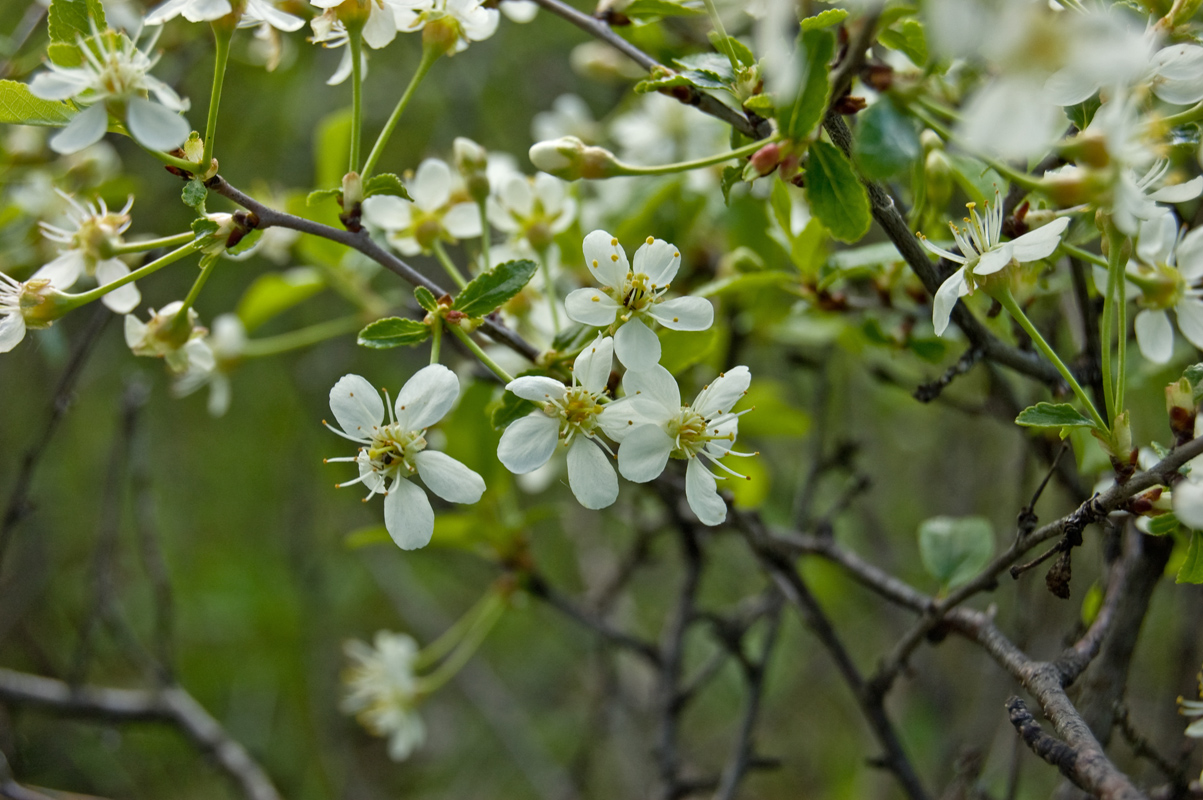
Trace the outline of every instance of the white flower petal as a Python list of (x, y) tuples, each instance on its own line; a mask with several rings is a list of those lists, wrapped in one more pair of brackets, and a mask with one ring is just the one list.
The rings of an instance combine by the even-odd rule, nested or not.
[(498, 449), (498, 458), (509, 471), (518, 474), (529, 473), (540, 467), (550, 459), (557, 445), (559, 424), (557, 419), (538, 411), (510, 424), (502, 435)]
[(1049, 77), (1045, 82), (1044, 87), (1048, 97), (1051, 101), (1060, 106), (1068, 106), (1080, 103), (1090, 98), (1100, 87), (1097, 79), (1082, 70), (1076, 69), (1071, 66), (1060, 70)]
[(528, 23), (534, 19), (537, 14), (539, 7), (536, 3), (531, 0), (505, 0), (499, 7), (500, 10), (507, 18), (516, 23), (523, 24)]
[(690, 459), (686, 472), (686, 495), (689, 506), (703, 524), (712, 526), (720, 524), (726, 519), (727, 511), (726, 504), (717, 492), (717, 483), (714, 477), (697, 457)]
[(597, 327), (607, 327), (613, 323), (621, 308), (617, 302), (600, 290), (588, 288), (575, 290), (569, 293), (565, 300), (565, 309), (569, 319), (585, 325)]
[(679, 269), (681, 259), (679, 250), (673, 245), (662, 240), (656, 239), (651, 243), (644, 243), (635, 253), (633, 259), (633, 272), (647, 275), (653, 287), (663, 287), (669, 285), (676, 275)]
[(427, 488), (441, 498), (450, 502), (469, 504), (477, 502), (485, 490), (485, 483), (480, 475), (452, 457), (438, 451), (424, 450), (413, 457), (419, 475)]
[(1203, 98), (1203, 47), (1190, 44), (1178, 44), (1161, 49), (1153, 57), (1152, 62), (1156, 73), (1153, 84), (1153, 93), (1163, 101), (1177, 105), (1194, 104)]
[(370, 224), (391, 231), (400, 231), (410, 229), (413, 220), (412, 203), (394, 195), (375, 195), (365, 199), (362, 205), (363, 217)]
[(599, 334), (595, 340), (583, 350), (574, 362), (574, 379), (579, 385), (596, 394), (602, 392), (608, 384), (611, 370), (614, 347), (614, 340)]
[(1203, 277), (1203, 228), (1196, 228), (1184, 236), (1182, 240), (1177, 247), (1176, 258), (1179, 271), (1188, 284), (1192, 284)]
[(132, 97), (128, 99), (127, 114), (127, 125), (132, 136), (141, 144), (149, 148), (162, 151), (172, 150), (183, 144), (190, 132), (190, 127), (186, 120), (161, 104), (139, 97)]
[(1173, 330), (1168, 316), (1163, 310), (1146, 310), (1139, 311), (1134, 321), (1135, 334), (1142, 355), (1151, 362), (1158, 364), (1167, 364), (1173, 353)]
[[(136, 308), (141, 300), (141, 294), (132, 281), (104, 295), (102, 302), (111, 310), (120, 314), (128, 314)], [(98, 262), (96, 269), (96, 277), (99, 284), (106, 285), (129, 275), (130, 270), (124, 263), (117, 259), (106, 259)]]
[(266, 22), (275, 29), (286, 32), (296, 31), (304, 25), (304, 20), (300, 18), (279, 10), (270, 0), (248, 0), (246, 11), (244, 15), (244, 20), (248, 17)]
[(387, 45), (395, 38), (397, 31), (396, 17), (391, 7), (387, 5), (382, 7), (372, 0), (369, 0), (370, 11), (368, 20), (363, 29), (363, 40), (370, 48), (379, 49)]
[(553, 400), (560, 400), (567, 394), (567, 387), (558, 380), (546, 376), (521, 376), (507, 384), (506, 389), (519, 397), (533, 402), (544, 403)]
[(1052, 254), (1060, 243), (1061, 237), (1071, 221), (1066, 217), (1061, 217), (1046, 225), (1029, 232), (1015, 239), (1009, 243), (1012, 256), (1021, 263), (1026, 263), (1044, 258)]
[(472, 41), (482, 41), (492, 36), (499, 26), (500, 14), (496, 9), (487, 9), (481, 6), (477, 0), (448, 0), (447, 9), (456, 16), (460, 23), (461, 29), (465, 38)]
[(654, 305), (648, 312), (650, 316), (666, 328), (684, 331), (699, 331), (709, 329), (713, 323), (714, 311), (712, 304), (705, 298), (686, 296), (671, 299)]
[(19, 313), (11, 313), (0, 316), (0, 353), (7, 353), (23, 340), (26, 332), (26, 326), (23, 316)]
[(613, 440), (621, 443), (639, 426), (648, 425), (663, 427), (680, 408), (670, 411), (655, 401), (644, 397), (625, 397), (606, 405), (598, 416), (598, 424), (602, 431)]
[(662, 351), (659, 337), (637, 317), (619, 327), (614, 337), (615, 351), (620, 362), (630, 370), (649, 371), (658, 364)]
[(466, 202), (453, 205), (442, 217), (442, 224), (445, 230), (453, 237), (457, 239), (475, 238), (481, 236), (482, 230), (479, 208), (473, 203)]
[(1163, 187), (1148, 194), (1147, 198), (1156, 202), (1175, 204), (1189, 201), (1203, 194), (1203, 176), (1198, 176), (1192, 180), (1181, 183)]
[(643, 483), (653, 480), (663, 472), (674, 445), (673, 439), (659, 426), (643, 425), (634, 428), (620, 446), (618, 453), (619, 470), (624, 477), (632, 482)]
[(108, 114), (104, 103), (98, 103), (87, 108), (75, 116), (67, 126), (51, 138), (48, 143), (52, 150), (65, 155), (77, 152), (101, 140), (106, 132), (108, 124)]
[(603, 230), (595, 230), (586, 236), (583, 242), (583, 251), (587, 266), (594, 278), (603, 285), (620, 290), (630, 269), (625, 253), (615, 237)]
[(404, 550), (418, 549), (428, 544), (433, 534), (434, 515), (429, 499), (424, 491), (419, 487), (407, 480), (399, 478), (394, 480), (384, 500), (385, 526), (395, 543)]
[(459, 395), (459, 383), (455, 373), (441, 364), (432, 364), (419, 370), (404, 385), (396, 398), (395, 407), (396, 419), (403, 429), (416, 430), (427, 428), (442, 419), (454, 404)]
[(533, 183), (533, 191), (542, 206), (544, 213), (550, 216), (557, 216), (564, 207), (568, 185), (565, 181), (545, 173), (540, 173), (535, 176)]
[(533, 214), (534, 210), (535, 197), (533, 188), (528, 180), (524, 176), (518, 175), (513, 175), (502, 184), (499, 195), (502, 204), (511, 214), (519, 218), (528, 218)]
[(57, 289), (66, 291), (74, 285), (85, 271), (86, 262), (82, 252), (78, 250), (68, 250), (39, 269), (32, 277), (36, 279), (47, 279)]
[(1066, 120), (1061, 108), (1048, 99), (1039, 80), (1024, 76), (1005, 75), (994, 80), (975, 93), (962, 110), (962, 121), (958, 127), (958, 139), (977, 149), (988, 151), (1009, 159), (1022, 159), (1042, 155), (1056, 139)]
[(1203, 530), (1203, 484), (1188, 479), (1180, 481), (1172, 490), (1172, 504), (1174, 513), (1180, 522), (1190, 528), (1197, 530)]
[(965, 278), (965, 268), (963, 267), (954, 273), (940, 286), (933, 300), (933, 323), (937, 336), (942, 336), (948, 326), (952, 311), (958, 299), (968, 294), (969, 288)]
[(741, 365), (726, 371), (700, 392), (691, 407), (709, 421), (720, 414), (730, 412), (739, 399), (745, 394), (750, 384), (751, 376), (747, 367)]
[(431, 158), (423, 161), (419, 166), (412, 181), (408, 187), (415, 204), (424, 211), (436, 211), (448, 202), (452, 187), (452, 175), (449, 165), (438, 159)]
[(1179, 301), (1175, 307), (1179, 329), (1185, 337), (1197, 348), (1203, 349), (1203, 302), (1196, 298), (1187, 297)]
[(580, 435), (573, 443), (569, 449), (567, 460), (569, 483), (574, 495), (584, 508), (595, 510), (610, 506), (616, 499), (618, 494), (618, 481), (613, 467), (609, 462), (609, 458), (596, 443)]
[[(339, 379), (330, 391), (329, 398), (331, 410), (344, 433), (354, 437), (370, 438), (373, 430), (383, 422), (385, 415), (385, 407), (380, 395), (365, 378), (354, 374), (348, 374)], [(129, 338), (129, 322), (133, 317), (127, 315), (127, 342)]]
[(127, 346), (132, 349), (137, 347), (144, 340), (147, 330), (147, 325), (130, 313), (124, 317), (124, 336)]
[(623, 377), (622, 384), (627, 397), (641, 397), (652, 400), (671, 414), (676, 414), (682, 406), (679, 387), (676, 380), (667, 369), (657, 363), (652, 369), (645, 371), (630, 370)]
[(58, 68), (53, 71), (40, 73), (31, 80), (28, 86), (29, 92), (40, 99), (52, 101), (60, 101), (72, 98), (89, 87), (91, 83), (90, 73), (82, 69)]

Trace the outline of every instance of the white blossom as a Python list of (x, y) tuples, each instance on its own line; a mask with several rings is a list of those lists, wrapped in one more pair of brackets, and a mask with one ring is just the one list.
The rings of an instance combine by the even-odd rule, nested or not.
[(514, 239), (524, 239), (537, 251), (542, 251), (552, 244), (553, 237), (568, 229), (576, 218), (577, 206), (575, 199), (569, 196), (567, 182), (541, 172), (532, 179), (518, 174), (511, 174), (491, 184), (497, 188), (495, 194), (488, 199), (487, 216), (491, 224)]
[(1172, 356), (1174, 339), (1168, 309), (1173, 308), (1178, 320), (1178, 326), (1185, 338), (1197, 347), (1203, 347), (1203, 290), (1197, 286), (1203, 279), (1203, 229), (1197, 229), (1183, 237), (1179, 235), (1176, 217), (1168, 212), (1140, 225), (1135, 250), (1139, 263), (1129, 262), (1126, 272), (1127, 279), (1142, 289), (1140, 300), (1144, 308), (1135, 316), (1134, 327), (1139, 349), (1148, 361), (1160, 364), (1167, 363)]
[[(100, 285), (106, 285), (129, 275), (131, 269), (118, 257), (105, 257), (106, 248), (122, 244), (122, 235), (132, 222), (129, 212), (133, 202), (132, 196), (120, 211), (110, 211), (102, 198), (95, 203), (82, 204), (66, 193), (58, 192), (69, 205), (67, 212), (70, 227), (60, 227), (44, 222), (39, 223), (45, 238), (65, 246), (56, 258), (39, 269), (33, 277), (50, 280), (57, 288), (69, 289), (84, 275), (95, 278)], [(141, 302), (141, 295), (132, 281), (104, 295), (102, 302), (114, 312), (124, 314), (131, 312)]]
[(386, 230), (389, 243), (404, 255), (412, 255), (430, 251), (436, 241), (454, 242), (455, 240), (480, 236), (482, 231), (479, 208), (471, 201), (453, 202), (453, 176), (451, 168), (443, 161), (433, 158), (422, 161), (407, 187), (413, 202), (391, 195), (373, 195), (363, 202), (363, 217), (369, 223)]
[(231, 392), (229, 374), (241, 361), (246, 347), (247, 337), (245, 328), (236, 314), (228, 313), (220, 315), (214, 319), (212, 331), (205, 341), (213, 356), (212, 363), (194, 362), (190, 363), (187, 371), (172, 384), (172, 394), (177, 397), (184, 397), (208, 384), (210, 390), (207, 408), (210, 416), (221, 417), (229, 410)]
[(164, 358), (170, 372), (176, 375), (183, 375), (192, 370), (212, 371), (214, 364), (213, 353), (205, 339), (208, 330), (197, 324), (197, 312), (190, 307), (183, 318), (179, 316), (183, 305), (183, 301), (174, 301), (156, 312), (151, 308), (148, 322), (144, 323), (132, 314), (124, 316), (124, 333), (126, 342), (135, 356)]
[(77, 40), (84, 63), (76, 67), (66, 67), (50, 62), (48, 71), (35, 76), (29, 87), (30, 92), (41, 99), (57, 101), (70, 100), (83, 108), (50, 142), (51, 149), (63, 154), (73, 153), (100, 140), (109, 126), (109, 113), (124, 113), (123, 120), (132, 137), (148, 148), (166, 151), (179, 147), (189, 135), (190, 125), (178, 114), (188, 109), (188, 104), (163, 82), (148, 74), (157, 60), (136, 47), (135, 43), (123, 34), (108, 31)]
[(639, 483), (651, 481), (662, 473), (670, 457), (688, 460), (686, 471), (686, 499), (699, 520), (707, 525), (718, 525), (726, 519), (726, 504), (716, 491), (718, 478), (706, 466), (703, 459), (736, 477), (745, 478), (718, 461), (725, 455), (750, 455), (732, 452), (738, 429), (738, 417), (744, 412), (732, 413), (732, 408), (747, 391), (751, 379), (748, 367), (738, 366), (721, 374), (701, 391), (692, 404), (683, 407), (676, 380), (664, 367), (656, 365), (648, 371), (629, 370), (622, 380), (627, 402), (622, 406), (614, 405), (626, 419), (627, 429), (619, 428), (620, 447), (618, 453), (619, 469), (624, 478)]
[(351, 662), (342, 677), (349, 691), (340, 705), (343, 711), (354, 715), (372, 734), (389, 738), (389, 757), (396, 761), (404, 760), (425, 741), (425, 727), (415, 708), (421, 696), (414, 663), (419, 653), (418, 645), (411, 637), (382, 630), (375, 635), (374, 647), (358, 640), (347, 641), (343, 650)]
[(455, 374), (442, 365), (432, 364), (416, 372), (403, 386), (386, 418), (386, 406), (375, 389), (361, 375), (343, 375), (330, 391), (330, 407), (342, 430), (326, 424), (333, 432), (361, 445), (357, 456), (325, 459), (329, 462), (355, 462), (359, 470), (359, 477), (338, 486), (362, 483), (369, 489), (368, 499), (379, 493), (385, 496), (385, 527), (397, 545), (406, 550), (421, 548), (429, 542), (433, 534), (434, 514), (426, 493), (409, 479), (417, 475), (428, 489), (449, 502), (470, 504), (478, 502), (486, 486), (480, 475), (446, 454), (428, 449), (425, 430), (443, 418), (458, 398), (459, 384)]
[(507, 469), (516, 474), (527, 474), (545, 465), (561, 443), (568, 450), (569, 485), (578, 501), (586, 508), (599, 509), (612, 505), (618, 494), (617, 478), (610, 462), (609, 449), (597, 435), (602, 432), (613, 437), (626, 422), (612, 412), (605, 393), (612, 366), (613, 340), (600, 335), (575, 359), (572, 386), (566, 386), (554, 378), (539, 376), (522, 376), (507, 384), (507, 390), (540, 406), (535, 412), (510, 424), (502, 435), (498, 450), (498, 458)]
[(921, 244), (931, 252), (963, 266), (941, 284), (933, 302), (933, 323), (937, 335), (942, 335), (949, 323), (952, 310), (959, 298), (971, 293), (975, 286), (974, 279), (994, 274), (1014, 262), (1025, 263), (1039, 260), (1053, 254), (1069, 222), (1069, 218), (1061, 217), (1046, 225), (1007, 242), (1000, 241), (1003, 216), (1001, 194), (996, 190), (993, 208), (988, 202), (981, 217), (977, 212), (974, 203), (969, 203), (970, 217), (965, 218), (965, 228), (959, 228), (953, 223), (948, 223), (960, 253), (955, 253), (933, 244), (920, 234)]
[[(362, 33), (364, 43), (374, 49), (381, 49), (393, 41), (398, 30), (398, 22), (403, 11), (403, 4), (398, 0), (359, 0), (359, 8), (368, 7), (368, 17), (363, 26)], [(320, 31), (317, 19), (325, 19), (320, 25), (325, 28), (337, 21), (337, 7), (343, 4), (344, 0), (311, 0), (311, 5), (324, 9), (324, 13), (310, 22), (316, 34)], [(315, 37), (314, 41), (322, 41)]]
[(482, 41), (492, 36), (499, 24), (499, 12), (494, 8), (485, 8), (479, 0), (394, 0), (397, 7), (397, 27), (403, 31), (419, 31), (432, 22), (453, 25), (455, 32), (455, 43), (451, 52), (461, 52), (473, 41)]
[[(146, 14), (145, 25), (161, 25), (181, 14), (189, 22), (215, 21), (235, 12), (230, 0), (167, 0)], [(291, 32), (299, 29), (305, 22), (300, 18), (280, 11), (272, 0), (243, 0), (237, 4), (242, 7), (238, 22), (238, 28), (247, 28), (265, 24), (282, 31)]]
[(661, 353), (660, 340), (648, 325), (653, 321), (673, 330), (698, 331), (708, 329), (713, 322), (713, 307), (706, 299), (693, 297), (663, 298), (680, 267), (680, 252), (674, 245), (651, 237), (635, 252), (633, 267), (617, 239), (605, 231), (597, 230), (587, 235), (582, 244), (588, 270), (601, 285), (601, 289), (578, 289), (566, 296), (565, 307), (570, 319), (583, 324), (613, 330), (617, 357), (623, 365), (632, 370), (648, 370), (658, 363)]
[(53, 312), (47, 313), (41, 308), (58, 293), (49, 280), (44, 278), (33, 278), (23, 283), (0, 271), (0, 353), (9, 352), (23, 340), (28, 328), (48, 328), (55, 316)]

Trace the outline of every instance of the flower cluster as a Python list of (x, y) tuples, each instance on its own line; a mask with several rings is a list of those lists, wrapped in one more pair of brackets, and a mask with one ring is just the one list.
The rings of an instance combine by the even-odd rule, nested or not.
[(415, 665), (419, 652), (418, 644), (412, 637), (381, 630), (375, 635), (374, 646), (358, 640), (347, 641), (343, 651), (351, 661), (342, 678), (348, 689), (341, 706), (344, 712), (355, 715), (368, 730), (377, 736), (388, 737), (388, 754), (395, 761), (404, 760), (425, 741), (425, 727), (416, 709), (419, 696)]

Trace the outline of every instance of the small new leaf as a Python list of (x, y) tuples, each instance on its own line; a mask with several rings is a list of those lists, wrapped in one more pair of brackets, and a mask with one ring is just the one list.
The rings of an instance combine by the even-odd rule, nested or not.
[(220, 230), (220, 226), (215, 222), (206, 217), (200, 217), (193, 220), (190, 227), (194, 234), (194, 240), (198, 241), (207, 237), (211, 236)]
[(1023, 410), (1016, 418), (1016, 424), (1029, 427), (1054, 428), (1079, 427), (1094, 428), (1094, 422), (1076, 410), (1072, 405), (1064, 403), (1054, 404), (1046, 402), (1041, 402)]
[(420, 321), (396, 317), (391, 317), (378, 320), (368, 325), (360, 331), (356, 342), (361, 346), (377, 349), (384, 349), (407, 345), (419, 344), (431, 335), (430, 327)]
[(20, 124), (51, 127), (64, 127), (76, 113), (67, 103), (40, 99), (34, 96), (25, 84), (9, 80), (0, 80), (0, 123)]
[(1176, 583), (1203, 584), (1203, 532), (1197, 531), (1192, 531), (1186, 556), (1176, 576)]
[(1180, 524), (1173, 512), (1168, 512), (1148, 519), (1148, 534), (1156, 536), (1165, 536), (1176, 532), (1179, 528)]
[(460, 291), (451, 307), (473, 318), (480, 318), (492, 312), (520, 292), (537, 270), (537, 263), (528, 259), (503, 262), (491, 270), (478, 276)]
[(867, 193), (846, 157), (835, 145), (820, 140), (811, 144), (805, 175), (806, 194), (813, 214), (819, 219), (833, 238), (848, 243), (856, 242), (867, 233), (871, 224), (871, 212)]
[(901, 51), (917, 66), (923, 66), (928, 61), (928, 53), (926, 40), (922, 24), (918, 21), (913, 19), (905, 19), (894, 26), (880, 31), (877, 38), (881, 44), (891, 49)]
[(437, 300), (431, 291), (421, 286), (415, 288), (414, 292), (415, 298), (421, 307), (429, 312), (436, 312), (438, 308)]
[(845, 9), (827, 9), (813, 16), (805, 18), (801, 22), (801, 27), (802, 31), (816, 30), (833, 26), (838, 24), (847, 18), (849, 12)]
[(365, 198), (376, 195), (387, 195), (396, 196), (412, 202), (412, 198), (398, 176), (390, 173), (385, 173), (371, 176), (363, 185)]
[(306, 206), (314, 206), (328, 199), (341, 197), (341, 188), (328, 189), (316, 190), (309, 193), (306, 199)]
[(728, 47), (733, 51), (738, 61), (745, 66), (753, 66), (756, 62), (755, 56), (747, 46), (733, 37), (723, 37), (714, 30), (707, 35), (715, 49), (720, 52), (726, 52)]
[(181, 199), (183, 203), (189, 207), (194, 209), (203, 214), (205, 202), (208, 191), (203, 182), (199, 178), (194, 178), (184, 185), (181, 195)]
[(918, 534), (921, 559), (926, 570), (946, 589), (954, 587), (971, 579), (990, 561), (994, 551), (994, 536), (991, 523), (983, 517), (974, 516), (957, 518), (944, 516), (938, 516), (921, 523)]

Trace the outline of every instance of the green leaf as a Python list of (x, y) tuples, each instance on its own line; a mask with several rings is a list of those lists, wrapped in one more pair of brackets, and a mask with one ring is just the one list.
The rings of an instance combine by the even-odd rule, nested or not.
[(701, 297), (712, 297), (724, 295), (750, 289), (757, 289), (769, 286), (776, 286), (797, 282), (797, 275), (791, 272), (779, 271), (764, 271), (752, 273), (731, 275), (711, 281), (693, 290), (690, 295)]
[(48, 14), (48, 30), (51, 41), (74, 45), (79, 37), (91, 36), (93, 25), (97, 31), (105, 31), (108, 27), (101, 0), (52, 0)]
[(863, 174), (870, 179), (879, 180), (890, 178), (908, 169), (920, 154), (921, 148), (916, 127), (912, 120), (901, 112), (888, 97), (884, 97), (860, 115), (853, 142), (853, 151), (856, 162)]
[(1203, 584), (1203, 531), (1192, 531), (1186, 556), (1176, 576), (1176, 583)]
[(329, 199), (336, 198), (340, 198), (342, 192), (341, 188), (336, 188), (332, 189), (321, 189), (312, 191), (307, 195), (306, 202), (306, 206), (314, 206)]
[(236, 313), (248, 332), (252, 332), (269, 320), (320, 292), (325, 285), (318, 271), (308, 267), (297, 267), (283, 272), (270, 272), (257, 277), (247, 288), (238, 303)]
[(649, 20), (674, 16), (691, 16), (705, 13), (704, 9), (696, 6), (670, 0), (634, 0), (622, 9), (622, 13), (634, 20)]
[(729, 89), (729, 82), (722, 80), (712, 73), (695, 70), (686, 70), (674, 75), (648, 79), (640, 82), (634, 87), (636, 92), (640, 94), (660, 91), (661, 89), (682, 86), (690, 86), (702, 89)]
[(1173, 512), (1168, 512), (1148, 519), (1148, 532), (1150, 535), (1161, 536), (1172, 534), (1179, 530), (1180, 524)]
[(953, 179), (970, 199), (980, 206), (988, 201), (993, 202), (995, 187), (1005, 196), (1007, 192), (1007, 183), (997, 172), (979, 160), (967, 155), (953, 153), (948, 155), (949, 160), (953, 167)]
[(421, 321), (397, 317), (389, 317), (372, 322), (361, 330), (356, 341), (361, 346), (376, 349), (386, 349), (406, 345), (414, 345), (422, 342), (431, 335), (431, 328)]
[(750, 386), (745, 395), (738, 403), (741, 408), (755, 408), (740, 418), (739, 427), (740, 436), (752, 436), (766, 438), (782, 438), (797, 439), (805, 437), (811, 430), (811, 417), (789, 399), (787, 390), (782, 383), (769, 379), (757, 379)]
[(388, 173), (371, 176), (364, 184), (364, 198), (376, 195), (387, 195), (400, 197), (406, 200), (413, 201), (398, 175)]
[(1083, 625), (1089, 627), (1094, 621), (1102, 605), (1104, 594), (1101, 586), (1096, 580), (1089, 588), (1083, 598), (1081, 610), (1081, 617)]
[(458, 293), (451, 307), (473, 318), (482, 317), (490, 313), (519, 293), (539, 268), (533, 260), (523, 259), (502, 263), (475, 278)]
[(314, 166), (315, 170), (314, 185), (321, 186), (341, 186), (342, 179), (347, 167), (347, 155), (349, 151), (352, 122), (352, 109), (346, 108), (332, 112), (321, 119), (316, 128), (313, 146)]
[(918, 21), (913, 19), (905, 19), (895, 26), (879, 31), (878, 40), (882, 45), (891, 49), (903, 52), (916, 66), (924, 66), (928, 59), (928, 52), (925, 34), (922, 24)]
[(850, 243), (857, 241), (868, 232), (871, 222), (871, 214), (867, 193), (844, 154), (835, 145), (817, 140), (811, 145), (805, 175), (806, 193), (813, 214), (820, 219), (833, 238)]
[(779, 106), (778, 119), (783, 134), (789, 139), (806, 140), (818, 125), (826, 112), (830, 90), (828, 75), (829, 65), (834, 52), (835, 38), (831, 32), (824, 29), (803, 31), (798, 40), (799, 60), (802, 65), (802, 73), (799, 77), (799, 91), (793, 102)]
[(1188, 380), (1192, 388), (1192, 393), (1194, 402), (1198, 403), (1203, 396), (1203, 363), (1198, 363), (1189, 367), (1183, 372), (1183, 376)]
[(206, 217), (200, 217), (193, 220), (190, 227), (194, 235), (194, 240), (199, 240), (217, 233), (220, 229), (219, 224)]
[(1096, 112), (1101, 106), (1100, 94), (1096, 92), (1092, 97), (1080, 103), (1065, 107), (1065, 113), (1079, 131), (1085, 130), (1092, 120)]
[(50, 127), (64, 127), (76, 113), (72, 107), (63, 102), (43, 100), (34, 96), (25, 84), (9, 80), (0, 80), (0, 123), (23, 124)]
[(198, 178), (194, 178), (186, 183), (181, 193), (181, 199), (185, 205), (196, 210), (201, 213), (204, 213), (204, 207), (208, 192), (203, 181)]
[(701, 362), (711, 355), (719, 341), (718, 326), (712, 326), (709, 330), (698, 332), (676, 331), (664, 329), (658, 332), (662, 348), (661, 365), (673, 375), (679, 374), (689, 367)]
[(827, 235), (822, 223), (818, 218), (814, 217), (810, 220), (798, 236), (793, 237), (789, 251), (790, 259), (801, 275), (812, 278), (817, 275), (826, 255)]
[(421, 286), (417, 286), (414, 291), (415, 298), (422, 308), (429, 312), (435, 312), (438, 308), (437, 300), (431, 291)]
[(1094, 422), (1075, 409), (1072, 405), (1065, 403), (1054, 404), (1046, 402), (1040, 402), (1021, 411), (1015, 421), (1018, 425), (1030, 427), (1056, 428), (1077, 427), (1094, 427)]
[(946, 589), (959, 585), (973, 578), (990, 560), (994, 552), (994, 535), (991, 523), (982, 516), (959, 517), (937, 516), (920, 523), (918, 535), (921, 559), (926, 570)]
[(562, 353), (564, 352), (571, 353), (581, 349), (595, 338), (595, 329), (584, 325), (575, 324), (560, 332), (554, 339), (551, 346), (552, 350)]
[(786, 236), (793, 240), (791, 222), (792, 202), (787, 185), (778, 179), (773, 184), (770, 194), (770, 206), (776, 221)]
[[(754, 54), (748, 47), (738, 40), (733, 37), (727, 36), (725, 42), (733, 51), (738, 61), (745, 66), (752, 66), (756, 64), (756, 59)], [(707, 35), (715, 49), (721, 53), (725, 52), (724, 41), (724, 37), (720, 36), (716, 31), (712, 31)]]
[(743, 168), (740, 166), (729, 166), (722, 169), (721, 182), (721, 188), (723, 195), (725, 204), (730, 204), (730, 192), (733, 187), (742, 181), (742, 176)]
[(774, 116), (776, 107), (773, 98), (767, 94), (758, 94), (753, 96), (744, 102), (743, 107), (760, 115), (766, 117)]
[[(497, 404), (493, 407), (490, 417), (491, 426), (496, 430), (501, 430), (514, 421), (529, 414), (537, 408), (533, 402), (521, 398), (509, 391), (505, 391)], [(540, 371), (522, 373), (523, 375), (534, 374), (545, 374)]]
[(802, 31), (816, 30), (836, 25), (846, 19), (849, 13), (846, 9), (836, 9), (835, 8), (825, 10), (813, 16), (805, 18), (801, 22), (801, 27)]

